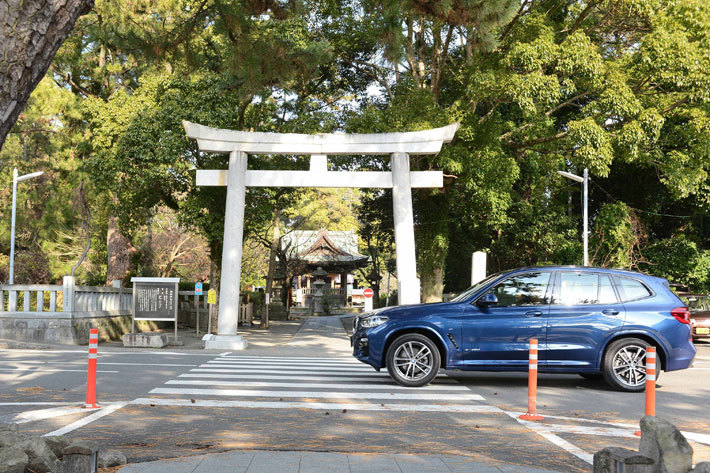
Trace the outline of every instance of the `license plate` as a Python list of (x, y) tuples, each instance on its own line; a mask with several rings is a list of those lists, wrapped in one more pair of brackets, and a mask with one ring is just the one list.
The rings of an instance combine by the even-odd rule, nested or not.
[(700, 327), (696, 328), (696, 334), (701, 335), (706, 335), (710, 334), (710, 328), (707, 328)]

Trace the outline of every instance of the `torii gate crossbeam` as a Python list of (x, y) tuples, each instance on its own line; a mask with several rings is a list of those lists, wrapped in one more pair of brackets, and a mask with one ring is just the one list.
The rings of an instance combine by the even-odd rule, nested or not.
[[(218, 335), (206, 340), (206, 349), (246, 349), (247, 343), (237, 333), (246, 187), (329, 187), (392, 188), (399, 304), (411, 304), (420, 303), (420, 283), (417, 277), (411, 188), (434, 188), (443, 186), (443, 175), (441, 171), (410, 172), (409, 154), (438, 154), (443, 143), (452, 141), (459, 123), (440, 128), (415, 132), (372, 134), (291, 134), (248, 132), (218, 129), (183, 121), (187, 137), (196, 139), (201, 152), (229, 153), (229, 170), (197, 170), (197, 186), (227, 186), (218, 322)], [(327, 170), (327, 154), (391, 155), (391, 172), (333, 172)], [(311, 156), (310, 171), (247, 170), (248, 153), (255, 154), (290, 154)]]

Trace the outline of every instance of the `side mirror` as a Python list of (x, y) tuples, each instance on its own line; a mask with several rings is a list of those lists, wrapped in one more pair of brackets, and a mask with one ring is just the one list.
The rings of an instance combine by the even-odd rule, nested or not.
[(476, 304), (481, 307), (489, 307), (494, 306), (498, 304), (498, 299), (496, 295), (490, 292), (485, 294), (480, 298), (479, 298)]

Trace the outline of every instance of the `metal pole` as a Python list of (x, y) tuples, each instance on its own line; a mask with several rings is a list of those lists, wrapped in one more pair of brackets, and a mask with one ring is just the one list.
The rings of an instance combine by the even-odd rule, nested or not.
[(589, 266), (588, 251), (588, 170), (589, 169), (585, 168), (583, 174), (583, 239), (584, 261), (584, 267)]
[(18, 171), (17, 168), (14, 168), (13, 175), (13, 185), (12, 204), (11, 227), (11, 242), (9, 268), (9, 284), (14, 284), (14, 262), (15, 240), (16, 211), (16, 200)]

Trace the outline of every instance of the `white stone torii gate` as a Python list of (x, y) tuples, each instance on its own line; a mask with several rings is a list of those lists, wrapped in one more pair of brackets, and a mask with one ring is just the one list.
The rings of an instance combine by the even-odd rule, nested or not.
[[(290, 134), (234, 131), (214, 128), (182, 121), (187, 136), (196, 140), (201, 151), (215, 153), (229, 153), (229, 170), (197, 170), (197, 186), (227, 186), (218, 322), (218, 335), (207, 338), (205, 348), (238, 350), (246, 348), (247, 342), (237, 333), (246, 187), (311, 187), (392, 188), (399, 304), (420, 303), (420, 282), (417, 278), (411, 188), (434, 188), (443, 186), (443, 173), (439, 171), (410, 172), (409, 155), (438, 154), (443, 143), (451, 141), (460, 124), (456, 123), (442, 128), (413, 132), (374, 134)], [(391, 172), (327, 171), (327, 158), (328, 154), (347, 155), (391, 155)], [(247, 154), (268, 154), (310, 155), (310, 171), (263, 170), (247, 170)]]

